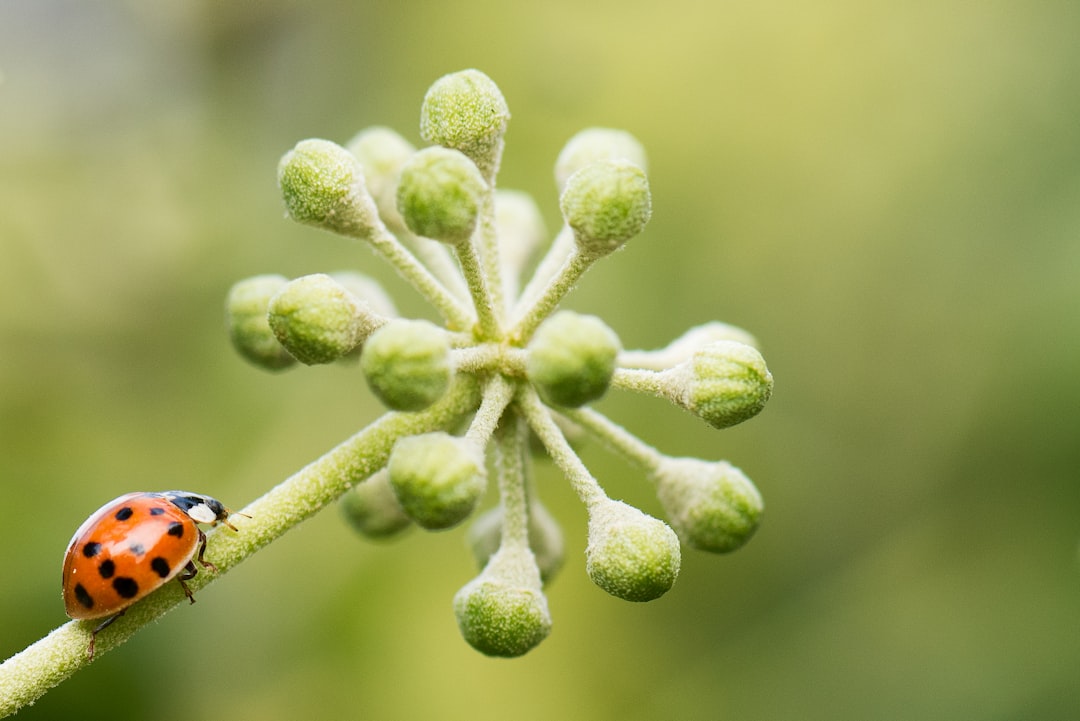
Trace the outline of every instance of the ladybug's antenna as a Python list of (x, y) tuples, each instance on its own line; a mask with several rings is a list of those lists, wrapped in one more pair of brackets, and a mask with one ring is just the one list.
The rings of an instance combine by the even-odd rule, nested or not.
[(220, 522), (235, 532), (239, 530), (227, 520), (233, 515), (239, 515), (249, 519), (253, 516), (242, 512), (236, 512), (225, 508), (226, 517), (222, 518)]

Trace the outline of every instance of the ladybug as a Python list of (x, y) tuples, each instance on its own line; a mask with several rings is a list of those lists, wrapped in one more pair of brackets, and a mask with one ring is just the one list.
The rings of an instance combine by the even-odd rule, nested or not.
[(104, 619), (92, 632), (87, 651), (89, 660), (93, 658), (96, 635), (118, 618), (133, 604), (175, 577), (192, 604), (195, 598), (185, 582), (198, 574), (193, 558), (203, 567), (215, 572), (217, 567), (203, 559), (207, 538), (197, 524), (223, 524), (236, 531), (228, 519), (232, 512), (217, 500), (209, 496), (182, 491), (128, 493), (110, 501), (89, 517), (73, 535), (64, 557), (62, 586), (67, 615), (75, 620)]

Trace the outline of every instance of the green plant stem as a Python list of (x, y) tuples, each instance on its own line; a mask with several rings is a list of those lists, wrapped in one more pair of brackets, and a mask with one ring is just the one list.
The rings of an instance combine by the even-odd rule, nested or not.
[(526, 308), (531, 305), (573, 252), (575, 247), (572, 228), (565, 224), (552, 242), (544, 256), (538, 264), (532, 276), (520, 294), (511, 316), (515, 320), (520, 319)]
[[(346, 491), (384, 466), (396, 438), (447, 428), (476, 408), (479, 399), (478, 384), (469, 376), (457, 381), (454, 387), (435, 405), (419, 413), (388, 413), (240, 510), (252, 518), (236, 520), (237, 533), (220, 528), (209, 533), (205, 557), (217, 567), (217, 573), (202, 569), (187, 585), (194, 593), (341, 496)], [(36, 699), (88, 663), (87, 650), (91, 631), (100, 621), (69, 621), (35, 643), (0, 664), (0, 717), (8, 716)], [(187, 601), (178, 584), (170, 583), (133, 606), (96, 639), (95, 659), (123, 643), (144, 626)]]
[(377, 251), (382, 254), (417, 291), (440, 312), (451, 330), (467, 330), (473, 321), (472, 313), (454, 297), (452, 293), (425, 267), (416, 258), (384, 225), (380, 224), (366, 239)]
[(485, 272), (475, 246), (470, 242), (455, 247), (458, 258), (477, 312), (478, 336), (481, 340), (494, 340), (500, 336), (500, 323), (497, 319), (492, 297), (493, 287), (489, 285), (485, 277)]
[(504, 416), (503, 421), (496, 433), (495, 454), (495, 466), (498, 479), (500, 497), (503, 509), (502, 545), (507, 546), (512, 544), (520, 548), (528, 548), (528, 501), (526, 491), (525, 456), (527, 449), (525, 420), (517, 413), (512, 411)]
[(575, 248), (538, 297), (522, 314), (517, 324), (509, 335), (512, 342), (519, 345), (526, 343), (541, 322), (549, 316), (586, 271), (596, 261), (597, 256), (583, 253)]
[(483, 391), (481, 403), (465, 436), (481, 453), (486, 447), (499, 423), (504, 411), (514, 397), (515, 387), (501, 375), (496, 374), (491, 377)]
[(526, 356), (523, 350), (492, 343), (488, 343), (481, 345), (453, 350), (453, 357), (456, 368), (460, 371), (472, 373), (481, 373), (496, 372), (506, 376), (524, 378), (526, 373)]
[(504, 293), (503, 270), (500, 255), (498, 232), (495, 221), (495, 204), (494, 181), (490, 181), (479, 216), (479, 251), (483, 266), (484, 275), (499, 326), (504, 322), (506, 311), (506, 301)]
[(612, 376), (611, 387), (646, 394), (665, 399), (673, 400), (670, 384), (663, 371), (634, 368), (617, 368)]
[(516, 398), (517, 406), (552, 458), (566, 476), (574, 490), (585, 505), (590, 508), (607, 499), (606, 494), (570, 445), (552, 417), (550, 412), (542, 403), (534, 388), (530, 385), (521, 385)]
[(405, 229), (393, 231), (400, 238), (404, 238), (420, 262), (460, 301), (469, 301), (469, 292), (458, 266), (454, 261), (452, 252), (445, 244), (435, 240), (416, 236), (402, 226)]
[(665, 458), (658, 450), (632, 434), (620, 425), (612, 421), (602, 414), (590, 408), (578, 408), (576, 409), (560, 409), (563, 414), (596, 437), (608, 447), (649, 473), (655, 473), (662, 464)]

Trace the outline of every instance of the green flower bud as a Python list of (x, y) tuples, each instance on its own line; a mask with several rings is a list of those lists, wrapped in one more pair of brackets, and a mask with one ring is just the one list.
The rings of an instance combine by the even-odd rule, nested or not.
[(502, 548), (493, 555), (481, 574), (460, 589), (454, 599), (454, 609), (462, 636), (473, 648), (489, 656), (516, 657), (525, 654), (546, 638), (551, 628), (551, 620), (546, 599), (542, 591), (539, 571), (532, 553), (528, 548), (511, 546)]
[(631, 134), (622, 130), (595, 127), (581, 130), (567, 142), (558, 156), (555, 167), (556, 184), (560, 191), (564, 188), (569, 177), (582, 168), (596, 161), (603, 160), (626, 160), (646, 171), (647, 167), (646, 154), (643, 145)]
[(365, 342), (361, 357), (361, 368), (372, 391), (389, 408), (401, 411), (417, 411), (426, 408), (441, 398), (448, 389), (453, 373), (450, 343), (445, 331), (425, 320), (394, 319), (374, 332)]
[(592, 163), (580, 169), (568, 179), (560, 200), (562, 215), (574, 232), (575, 240), (582, 252), (597, 257), (611, 253), (644, 229), (651, 216), (651, 199), (645, 172), (635, 164), (624, 160), (605, 160)]
[(347, 520), (358, 532), (371, 539), (385, 539), (396, 535), (408, 528), (412, 522), (408, 515), (404, 512), (390, 484), (388, 471), (383, 469), (349, 491), (342, 497), (341, 508)]
[(417, 235), (455, 245), (468, 242), (476, 226), (477, 216), (487, 187), (475, 164), (460, 151), (439, 147), (431, 147), (417, 152), (402, 168), (397, 193), (397, 208), (409, 229)]
[(588, 539), (586, 554), (586, 570), (591, 580), (602, 589), (615, 596), (630, 601), (641, 602), (653, 600), (661, 596), (671, 588), (677, 578), (681, 562), (681, 556), (678, 538), (668, 525), (621, 501), (605, 500), (589, 510)]
[(547, 403), (568, 407), (577, 407), (601, 397), (610, 385), (620, 347), (619, 339), (610, 328), (595, 316), (578, 314), (570, 311), (559, 311), (544, 321), (538, 328), (527, 348), (526, 366), (528, 376)]
[(357, 158), (362, 168), (366, 185), (377, 206), (379, 214), (388, 224), (398, 228), (405, 228), (396, 206), (396, 193), (401, 167), (415, 153), (415, 148), (399, 134), (390, 128), (375, 126), (361, 131), (344, 146)]
[(308, 365), (328, 363), (342, 357), (362, 342), (384, 320), (374, 314), (344, 287), (325, 274), (313, 274), (296, 279), (286, 284), (271, 298), (268, 310), (268, 323), (280, 343), (298, 360)]
[(665, 458), (653, 475), (659, 498), (672, 525), (680, 537), (690, 546), (709, 552), (724, 553), (736, 550), (748, 541), (759, 525), (763, 509), (762, 497), (752, 482), (739, 469), (724, 461), (710, 462), (693, 458)]
[(459, 150), (472, 159), (490, 184), (497, 172), (503, 149), (503, 141), (510, 114), (505, 99), (496, 84), (481, 71), (470, 69), (446, 75), (435, 82), (426, 93), (421, 110), (420, 132), (423, 139), (442, 146)]
[(279, 343), (268, 323), (267, 310), (271, 298), (289, 281), (282, 275), (260, 275), (237, 282), (229, 291), (226, 302), (226, 321), (231, 340), (236, 350), (251, 363), (268, 370), (280, 370), (294, 365), (296, 361)]
[[(546, 508), (536, 498), (529, 500), (528, 545), (534, 554), (543, 583), (549, 583), (561, 568), (565, 559), (563, 535), (558, 523)], [(499, 505), (482, 514), (470, 527), (467, 536), (467, 541), (479, 566), (484, 567), (502, 543), (503, 507)]]
[(388, 464), (390, 483), (398, 500), (406, 514), (422, 527), (429, 530), (442, 530), (458, 524), (471, 514), (485, 491), (486, 483), (486, 471), (482, 454), (466, 440), (440, 431), (414, 436), (402, 437), (395, 442)]
[(374, 201), (366, 189), (361, 167), (356, 158), (344, 148), (328, 140), (311, 139), (302, 141), (282, 157), (278, 169), (278, 179), (288, 215), (297, 222), (312, 225), (349, 237), (368, 238), (381, 223)]
[(698, 351), (688, 360), (661, 374), (667, 382), (670, 389), (667, 394), (671, 400), (703, 419), (708, 424), (719, 429), (735, 425), (751, 418), (761, 411), (772, 394), (773, 379), (760, 353), (751, 346), (734, 341), (718, 341), (708, 345)]
[(630, 350), (622, 352), (617, 362), (621, 367), (660, 370), (666, 370), (689, 359), (698, 351), (710, 343), (723, 340), (739, 342), (757, 348), (759, 343), (750, 333), (736, 326), (716, 321), (712, 321), (692, 328), (663, 348), (654, 350)]

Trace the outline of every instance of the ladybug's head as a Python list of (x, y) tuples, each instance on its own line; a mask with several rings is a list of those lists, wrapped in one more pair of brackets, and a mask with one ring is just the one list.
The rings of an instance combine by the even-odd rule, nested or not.
[(233, 512), (216, 499), (209, 496), (183, 491), (169, 491), (162, 494), (172, 503), (183, 511), (196, 522), (215, 525), (220, 522), (234, 531), (238, 530), (227, 520)]

